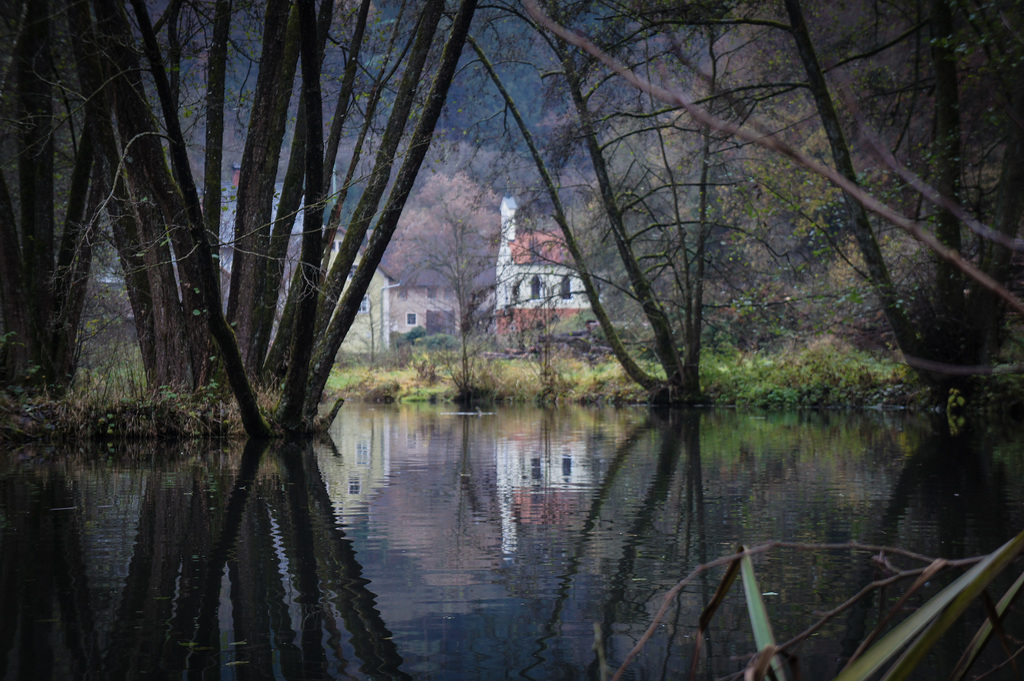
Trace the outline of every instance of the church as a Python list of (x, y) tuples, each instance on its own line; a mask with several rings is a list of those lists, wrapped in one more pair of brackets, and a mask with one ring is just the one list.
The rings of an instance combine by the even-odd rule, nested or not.
[(496, 267), (495, 296), (495, 317), (497, 334), (505, 335), (543, 327), (557, 320), (568, 318), (591, 307), (560, 236), (549, 232), (524, 230), (516, 226), (517, 203), (514, 198), (505, 196), (500, 204), (501, 234)]

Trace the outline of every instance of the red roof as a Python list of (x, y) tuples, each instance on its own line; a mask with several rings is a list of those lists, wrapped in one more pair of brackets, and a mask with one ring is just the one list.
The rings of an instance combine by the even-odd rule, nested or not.
[(531, 232), (518, 235), (516, 239), (510, 242), (511, 255), (514, 263), (519, 264), (550, 263), (563, 264), (566, 260), (566, 249), (560, 238), (553, 234), (540, 232)]

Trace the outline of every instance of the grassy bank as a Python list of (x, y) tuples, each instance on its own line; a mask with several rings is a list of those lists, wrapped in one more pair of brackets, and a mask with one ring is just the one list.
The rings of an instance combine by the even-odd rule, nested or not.
[[(0, 392), (0, 441), (14, 442), (42, 439), (52, 439), (64, 441), (95, 440), (188, 439), (210, 437), (244, 437), (244, 431), (234, 398), (223, 389), (216, 387), (182, 395), (169, 390), (118, 392), (113, 391), (93, 392), (77, 390), (58, 400), (43, 394), (29, 396)], [(263, 401), (264, 408), (272, 407), (269, 397)]]
[[(803, 348), (774, 354), (750, 353), (706, 354), (702, 361), (703, 403), (773, 409), (812, 407), (920, 406), (923, 390), (907, 367), (891, 359), (824, 341)], [(542, 360), (534, 358), (493, 360), (477, 363), (473, 383), (480, 399), (499, 403), (636, 404), (647, 402), (647, 394), (628, 379), (613, 359), (594, 364), (566, 356), (552, 356)], [(335, 371), (327, 387), (346, 399), (377, 401), (451, 401), (457, 393), (443, 356), (422, 354), (406, 366), (392, 368), (349, 367)], [(645, 368), (654, 373), (657, 369), (652, 365)]]
[[(807, 408), (874, 407), (933, 408), (927, 390), (907, 367), (886, 356), (859, 351), (835, 342), (819, 341), (804, 347), (776, 353), (707, 353), (702, 361), (702, 404), (776, 410)], [(133, 384), (113, 390), (110, 383), (94, 377), (61, 399), (0, 392), (0, 442), (39, 439), (121, 439), (225, 437), (244, 437), (235, 402), (224, 386), (214, 386), (192, 394), (176, 394), (167, 390), (150, 391)], [(471, 385), (477, 402), (501, 404), (645, 404), (648, 395), (626, 376), (612, 359), (592, 364), (569, 356), (552, 355), (544, 358), (475, 360)], [(381, 402), (453, 402), (458, 393), (450, 353), (421, 353), (403, 364), (387, 367), (351, 365), (334, 369), (324, 396), (325, 409), (339, 398), (354, 401)], [(981, 377), (973, 384), (966, 410), (980, 413), (993, 420), (1016, 421), (1024, 417), (1024, 376), (1007, 375)], [(269, 414), (277, 400), (269, 391), (260, 396), (262, 408)]]

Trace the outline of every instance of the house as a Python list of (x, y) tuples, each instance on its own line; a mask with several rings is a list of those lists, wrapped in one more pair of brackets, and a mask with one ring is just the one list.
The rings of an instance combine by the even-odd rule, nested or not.
[(406, 333), (416, 327), (422, 327), (430, 334), (440, 333), (455, 334), (458, 307), (454, 292), (440, 276), (430, 271), (423, 271), (407, 279), (401, 284), (396, 286), (391, 293), (390, 311), (391, 328), (396, 333)]
[[(359, 354), (371, 357), (388, 349), (391, 344), (392, 323), (391, 302), (393, 288), (398, 285), (397, 281), (382, 269), (378, 267), (374, 272), (357, 314), (339, 350), (339, 354)], [(350, 280), (345, 282), (347, 287)]]
[(569, 318), (590, 307), (581, 283), (573, 268), (563, 242), (557, 234), (537, 230), (529, 231), (520, 229), (516, 222), (517, 203), (514, 198), (505, 196), (501, 204), (501, 235), (496, 268), (495, 299), (495, 317), (497, 334), (503, 335), (544, 326), (559, 319)]
[[(338, 355), (357, 354), (373, 357), (378, 353), (385, 351), (391, 346), (391, 335), (393, 328), (391, 306), (393, 289), (399, 285), (397, 280), (381, 267), (377, 267), (373, 274), (356, 316), (339, 350)], [(333, 263), (334, 259), (339, 251), (343, 235), (337, 234), (333, 242), (329, 262)], [(358, 267), (361, 258), (357, 257), (353, 265), (352, 272)], [(351, 281), (351, 274), (344, 285), (343, 296)]]
[[(385, 262), (376, 269), (361, 304), (359, 312), (339, 350), (339, 354), (358, 354), (371, 356), (394, 347), (394, 335), (408, 332), (417, 327), (424, 327), (428, 333), (455, 333), (456, 307), (455, 295), (440, 277), (429, 272), (422, 272), (403, 281), (392, 275)], [(332, 260), (342, 237), (339, 235), (332, 250)]]

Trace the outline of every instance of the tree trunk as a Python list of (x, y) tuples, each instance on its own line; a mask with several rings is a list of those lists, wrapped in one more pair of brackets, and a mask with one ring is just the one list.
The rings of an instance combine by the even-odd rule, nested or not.
[[(869, 283), (878, 297), (899, 347), (906, 354), (917, 356), (921, 350), (918, 333), (910, 320), (904, 303), (898, 295), (879, 247), (866, 210), (854, 197), (844, 193), (848, 223), (853, 232), (868, 273)], [(829, 141), (836, 170), (853, 184), (858, 181), (846, 140), (806, 25), (799, 0), (784, 0), (799, 57), (804, 67), (820, 119)]]
[(431, 0), (422, 6), (415, 37), (386, 127), (381, 137), (379, 147), (367, 185), (355, 209), (338, 252), (328, 274), (317, 319), (316, 337), (321, 340), (335, 313), (336, 303), (339, 299), (379, 205), (390, 180), (395, 158), (411, 115), (418, 86), (442, 13), (444, 3), (437, 0)]
[[(95, 158), (92, 130), (87, 125), (78, 147), (57, 148), (58, 135), (53, 111), (54, 83), (64, 86), (62, 74), (53, 69), (52, 45), (59, 27), (55, 25), (48, 1), (27, 3), (12, 53), (15, 78), (12, 101), (20, 125), (16, 132), (18, 188), (17, 212), (4, 177), (0, 176), (0, 304), (4, 334), (0, 342), (0, 376), (5, 383), (45, 387), (54, 394), (61, 394), (73, 381), (80, 320), (91, 262), (90, 227), (85, 218)], [(59, 245), (55, 221), (55, 154), (70, 155), (73, 160)]]
[[(262, 279), (263, 290), (258, 299), (266, 301), (256, 324), (257, 343), (262, 363), (258, 380), (269, 385), (273, 383), (273, 374), (267, 369), (274, 364), (268, 361), (274, 348), (270, 341), (284, 282), (285, 264), (294, 224), (303, 202), (305, 170), (308, 131), (304, 122), (306, 118), (306, 102), (300, 96), (285, 178), (281, 189), (276, 217), (273, 223), (268, 255), (265, 260), (265, 273)], [(315, 28), (317, 69), (322, 65), (324, 49), (334, 2), (326, 1), (321, 4), (320, 17)], [(277, 353), (291, 350), (292, 332), (296, 329), (293, 308), (286, 317), (283, 313), (277, 329), (282, 341)], [(300, 291), (303, 284), (299, 279), (303, 268), (297, 268), (286, 293), (290, 299)], [(323, 176), (326, 177), (329, 171), (328, 164), (324, 163)], [(281, 361), (282, 354), (274, 360)], [(320, 224), (317, 231), (323, 231)]]
[(69, 386), (75, 374), (79, 329), (87, 291), (92, 259), (92, 239), (96, 230), (97, 220), (93, 217), (100, 201), (99, 167), (97, 163), (93, 129), (85, 127), (77, 151), (68, 194), (67, 206), (52, 285), (54, 305), (51, 323), (50, 354), (57, 386)]
[[(220, 238), (223, 145), (225, 90), (227, 51), (231, 17), (231, 0), (217, 0), (214, 12), (214, 23), (207, 67), (206, 120), (205, 143), (203, 209), (207, 231), (212, 244), (219, 244)], [(215, 248), (215, 253), (219, 268), (220, 257), (219, 248)]]
[(18, 119), (25, 122), (18, 136), (18, 183), (21, 237), (21, 286), (29, 304), (24, 335), (15, 341), (27, 345), (27, 359), (18, 370), (34, 384), (43, 386), (53, 378), (53, 368), (46, 337), (53, 308), (50, 286), (53, 273), (54, 225), (54, 138), (50, 54), (50, 9), (47, 1), (29, 3), (25, 19), (23, 39), (18, 41), (18, 51), (15, 56), (16, 88)]
[(209, 333), (200, 315), (205, 305), (198, 288), (203, 264), (193, 249), (182, 219), (186, 212), (181, 193), (168, 169), (159, 131), (156, 127), (141, 77), (141, 67), (136, 53), (131, 48), (131, 33), (122, 7), (109, 0), (94, 0), (102, 50), (110, 71), (108, 76), (121, 142), (132, 212), (139, 228), (138, 242), (126, 245), (140, 249), (152, 300), (154, 364), (146, 370), (152, 388), (163, 385), (192, 388), (202, 384), (209, 376), (211, 345)]
[[(357, 16), (357, 22), (350, 44), (350, 52), (327, 143), (324, 162), (324, 177), (334, 172), (334, 164), (340, 142), (341, 130), (354, 95), (354, 85), (359, 56), (367, 20), (370, 0), (363, 0)], [(383, 72), (365, 101), (365, 119), (353, 151), (346, 177), (342, 184), (324, 231), (321, 270), (326, 272), (330, 265), (331, 250), (340, 221), (341, 211), (358, 167), (363, 147), (382, 93), (382, 81), (385, 77)], [(263, 381), (270, 383), (285, 376), (287, 370), (287, 354), (291, 346), (296, 304), (293, 292), (299, 291), (294, 275), (288, 291), (277, 333), (267, 354), (262, 373)], [(289, 181), (286, 176), (285, 192), (288, 191)], [(292, 176), (292, 169), (290, 165), (288, 176)]]
[(105, 210), (110, 220), (114, 245), (124, 277), (125, 289), (134, 319), (137, 340), (144, 369), (149, 384), (153, 386), (169, 384), (167, 376), (159, 374), (157, 344), (153, 312), (153, 295), (150, 282), (158, 274), (149, 270), (144, 260), (142, 245), (125, 175), (122, 168), (116, 132), (110, 114), (112, 107), (100, 58), (103, 53), (103, 39), (98, 34), (88, 7), (82, 3), (72, 3), (68, 8), (70, 23), (77, 27), (80, 39), (72, 42), (82, 91), (90, 94), (84, 102), (85, 127), (91, 130), (95, 138), (96, 154), (95, 181), (103, 193), (109, 195), (105, 200)]
[[(1007, 142), (1003, 153), (1000, 172), (999, 197), (993, 222), (997, 231), (1005, 237), (1012, 239), (1018, 235), (1024, 221), (1024, 155), (1024, 60), (1018, 59), (1005, 76), (1010, 88), (1005, 103), (1005, 121)], [(991, 291), (972, 282), (968, 298), (970, 302), (966, 324), (980, 333), (975, 364), (986, 364), (991, 362), (1001, 347), (1005, 334), (1006, 304)], [(986, 241), (981, 250), (979, 266), (997, 281), (1005, 283), (1010, 279), (1013, 251), (1005, 245), (992, 241)]]
[[(305, 174), (306, 198), (300, 256), (296, 313), (289, 367), (276, 415), (277, 422), (288, 432), (304, 431), (302, 417), (304, 395), (308, 374), (317, 308), (320, 274), (322, 225), (324, 194), (323, 170), (322, 101), (319, 78), (320, 66), (319, 50), (316, 41), (306, 40), (301, 42), (303, 120), (297, 124), (305, 126)], [(298, 5), (301, 31), (306, 35), (316, 34), (316, 26), (313, 0), (298, 0)]]
[(670, 320), (643, 271), (629, 242), (629, 237), (587, 104), (582, 93), (582, 82), (569, 53), (559, 47), (559, 59), (564, 69), (570, 93), (580, 124), (582, 137), (590, 158), (598, 184), (605, 214), (609, 220), (612, 234), (622, 263), (625, 268), (633, 293), (640, 305), (654, 335), (655, 351), (666, 374), (667, 395), (662, 393), (654, 396), (659, 401), (672, 401), (676, 399), (683, 382), (683, 366), (672, 330)]
[(297, 13), (289, 13), (289, 0), (268, 0), (260, 67), (243, 154), (237, 194), (235, 223), (231, 262), (231, 284), (227, 306), (227, 317), (235, 329), (249, 378), (257, 377), (264, 361), (277, 300), (267, 300), (271, 288), (276, 296), (280, 283), (265, 281), (267, 271), (265, 259), (269, 256), (274, 193), (282, 144), (301, 38)]
[[(700, 378), (700, 359), (702, 346), (704, 274), (706, 242), (710, 234), (709, 201), (709, 184), (711, 141), (711, 130), (705, 127), (702, 133), (701, 164), (699, 181), (698, 230), (692, 259), (687, 257), (687, 249), (684, 240), (682, 249), (685, 262), (684, 312), (685, 320), (683, 331), (684, 352), (682, 384), (680, 388), (684, 397), (695, 398), (701, 395)], [(712, 68), (711, 87), (714, 92), (716, 61), (711, 55)], [(681, 238), (686, 238), (680, 225)]]
[[(959, 109), (960, 105), (955, 53), (952, 46), (953, 22), (948, 0), (931, 0), (931, 52), (935, 75), (935, 139), (931, 165), (936, 169), (934, 181), (935, 189), (946, 199), (959, 203), (961, 164), (961, 134)], [(961, 344), (970, 331), (963, 329), (965, 276), (955, 265), (939, 257), (936, 261), (936, 305), (940, 318), (936, 327), (955, 337), (938, 340), (940, 344)], [(960, 222), (950, 210), (939, 205), (936, 220), (936, 236), (946, 246), (957, 251), (961, 250)], [(969, 362), (970, 349), (964, 347), (949, 347), (949, 360)]]
[(14, 206), (5, 180), (0, 173), (0, 304), (2, 308), (3, 334), (0, 338), (0, 379), (6, 384), (15, 384), (24, 381), (30, 365), (29, 340), (31, 336), (29, 320), (30, 312), (24, 302), (28, 300), (22, 280), (21, 246), (19, 242)]
[[(28, 299), (23, 272), (23, 255), (15, 204), (2, 171), (0, 171), (0, 304), (2, 308), (3, 334), (0, 338), (0, 379), (7, 383), (20, 383), (25, 381), (31, 364), (30, 348), (31, 342), (31, 312), (25, 304)], [(27, 7), (19, 28), (13, 51), (17, 73), (15, 87), (19, 94), (17, 101), (21, 109), (22, 72), (28, 68), (28, 75), (32, 74), (30, 54), (26, 54), (27, 46), (34, 44), (38, 39), (35, 34), (39, 32), (38, 19), (29, 24)], [(25, 143), (19, 139), (18, 146), (20, 156)], [(37, 8), (43, 10), (42, 16), (47, 16), (45, 4)], [(30, 64), (22, 65), (27, 59)], [(23, 139), (27, 132), (20, 135)]]
[(210, 332), (221, 353), (230, 385), (238, 403), (243, 426), (250, 437), (267, 437), (271, 431), (259, 409), (255, 394), (248, 379), (236, 339), (222, 311), (220, 289), (216, 263), (208, 241), (200, 200), (190, 169), (185, 142), (177, 116), (177, 111), (149, 17), (143, 0), (131, 0), (143, 39), (167, 129), (171, 159), (176, 174), (182, 184), (180, 198), (184, 204), (184, 211), (188, 221), (188, 235), (198, 263), (202, 264), (196, 286), (206, 306), (201, 315), (206, 318)]
[[(443, 50), (440, 63), (406, 152), (406, 156), (398, 173), (381, 215), (357, 268), (324, 334), (317, 334), (303, 410), (306, 426), (312, 423), (336, 354), (356, 315), (362, 299), (390, 241), (431, 141), (435, 125), (441, 113), (464, 46), (477, 4), (476, 0), (463, 0), (453, 20), (451, 29)], [(327, 298), (326, 305), (334, 311), (333, 298)], [(415, 83), (408, 83), (409, 96), (415, 91)], [(423, 56), (430, 49), (427, 39)]]

